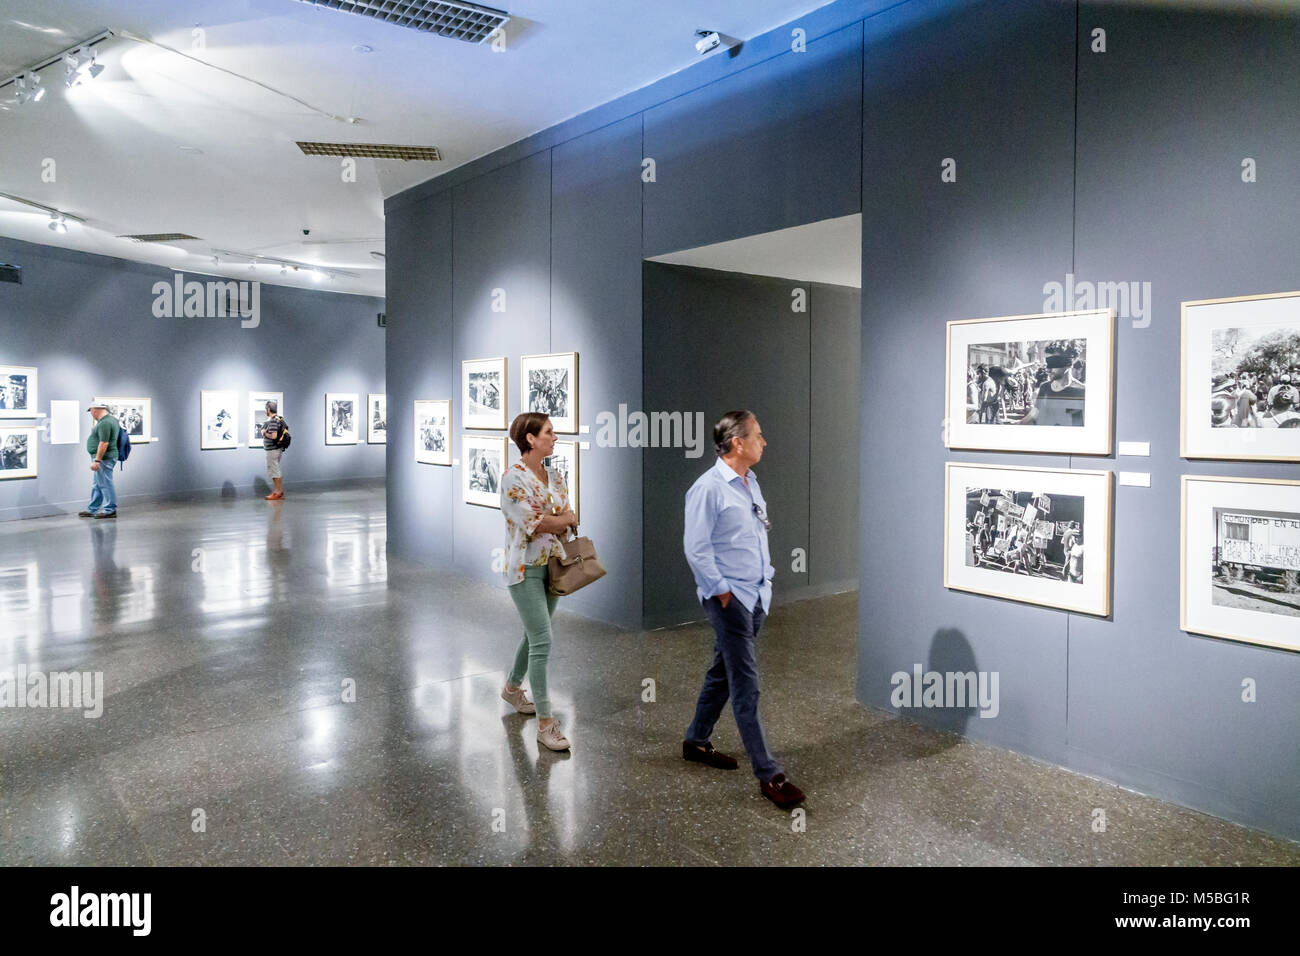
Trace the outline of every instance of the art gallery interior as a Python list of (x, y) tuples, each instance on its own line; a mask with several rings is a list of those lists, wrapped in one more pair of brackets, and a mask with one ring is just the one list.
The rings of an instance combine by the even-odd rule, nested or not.
[[(102, 865), (433, 864), (462, 865), (1300, 865), (1300, 439), (1287, 439), (1299, 374), (1300, 10), (1288, 3), (1020, 0), (739, 0), (622, 7), (600, 43), (583, 34), (601, 4), (586, 0), (461, 10), (476, 36), (439, 35), (305, 0), (0, 0), (0, 539), (0, 863)], [(756, 644), (767, 742), (807, 796), (805, 830), (760, 793), (729, 707), (712, 740), (742, 765), (727, 773), (682, 760), (682, 742), (715, 641), (683, 549), (686, 491), (715, 461), (713, 422), (740, 407), (760, 421), (775, 600)], [(606, 576), (558, 602), (549, 698), (573, 748), (552, 754), (500, 696), (522, 629), (504, 577), (500, 474), (519, 459), (506, 426), (541, 401), (562, 401), (567, 482)], [(116, 474), (117, 518), (81, 517), (93, 479), (90, 405), (102, 400), (138, 428)], [(290, 427), (281, 501), (273, 493), (259, 426), (270, 393)], [(41, 676), (77, 673), (103, 691), (77, 708), (27, 692)], [(1053, 425), (1031, 425), (1060, 387), (1075, 401)]]

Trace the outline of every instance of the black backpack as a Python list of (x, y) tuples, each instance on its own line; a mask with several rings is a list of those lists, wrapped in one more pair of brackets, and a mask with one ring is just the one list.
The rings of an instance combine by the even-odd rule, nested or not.
[(281, 418), (282, 426), (275, 447), (281, 450), (288, 449), (291, 443), (291, 436), (287, 424)]

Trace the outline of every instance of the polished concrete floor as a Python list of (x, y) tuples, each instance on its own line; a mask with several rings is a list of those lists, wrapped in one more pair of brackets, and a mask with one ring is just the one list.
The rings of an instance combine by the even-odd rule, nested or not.
[[(647, 634), (623, 632), (560, 611), (551, 674), (555, 710), (574, 745), (572, 755), (538, 754), (534, 721), (516, 716), (498, 695), (520, 628), (503, 589), (386, 561), (383, 491), (350, 490), (293, 495), (280, 505), (245, 499), (124, 509), (117, 522), (54, 518), (0, 524), (0, 670), (102, 671), (107, 689), (102, 716), (92, 720), (71, 709), (0, 709), (0, 862), (7, 864), (1287, 864), (1300, 864), (1300, 846), (864, 708), (853, 697), (856, 597), (845, 595), (778, 608), (762, 637), (763, 712), (771, 744), (809, 796), (803, 829), (761, 797), (747, 766), (729, 773), (683, 763), (679, 744), (710, 654), (711, 634), (699, 625)], [(714, 738), (719, 748), (743, 756), (729, 711)], [(1094, 807), (1107, 808), (1107, 833), (1091, 831)], [(655, 702), (642, 701), (644, 679), (655, 681)]]

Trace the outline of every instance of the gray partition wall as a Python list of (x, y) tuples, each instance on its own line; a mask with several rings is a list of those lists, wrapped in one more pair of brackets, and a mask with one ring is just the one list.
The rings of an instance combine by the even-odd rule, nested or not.
[[(1297, 476), (1295, 465), (1186, 462), (1178, 457), (1180, 300), (1295, 290), (1300, 139), (1300, 35), (1295, 17), (1035, 0), (841, 0), (721, 55), (388, 200), (390, 244), (414, 230), (426, 204), (450, 195), (455, 206), (452, 290), (457, 335), (479, 306), (459, 298), (525, 275), (525, 312), (549, 311), (549, 348), (617, 358), (600, 395), (583, 390), (583, 419), (643, 395), (642, 348), (667, 368), (677, 346), (640, 316), (640, 257), (862, 211), (864, 254), (860, 335), (859, 699), (890, 712), (891, 674), (913, 669), (997, 671), (1001, 710), (993, 720), (934, 708), (901, 713), (1295, 838), (1300, 832), (1300, 654), (1182, 633), (1178, 610), (1179, 474)], [(948, 452), (943, 445), (945, 325), (948, 320), (1049, 311), (1045, 286), (1070, 276), (1100, 282), (1151, 282), (1150, 311), (1120, 317), (1116, 361), (1116, 438), (1151, 443), (1150, 458), (1096, 458)], [(946, 590), (943, 586), (943, 468), (948, 460), (1150, 472), (1152, 488), (1115, 487), (1113, 614), (1102, 619)], [(618, 587), (588, 601), (587, 612), (632, 625), (657, 600), (671, 569), (634, 565), (650, 541), (625, 507), (643, 473), (640, 451), (593, 448), (583, 462), (602, 462), (601, 486), (583, 479), (583, 512), (618, 487), (621, 505), (596, 512), (589, 530), (617, 553)], [(439, 307), (407, 298), (408, 343), (458, 378), (462, 344), (439, 345)], [(494, 522), (468, 518), (454, 497), (390, 500), (390, 516), (429, 508), (481, 558)], [(497, 353), (516, 359), (535, 330), (485, 317)], [(609, 152), (562, 170), (561, 158), (602, 137)], [(493, 179), (530, 194), (508, 209), (489, 201)], [(1094, 836), (1088, 807), (1079, 809), (1083, 839), (1123, 839), (1121, 820)], [(549, 213), (549, 262), (523, 209)], [(444, 235), (427, 233), (409, 262), (446, 254)], [(413, 380), (390, 362), (389, 393), (415, 398)], [(813, 388), (809, 415), (819, 422), (836, 408)], [(813, 507), (808, 532), (835, 519)], [(1246, 157), (1257, 161), (1257, 182), (1241, 180)], [(1258, 684), (1258, 700), (1242, 702), (1241, 682)], [(580, 323), (567, 339), (553, 331), (570, 318)], [(574, 205), (560, 217), (560, 182)], [(483, 179), (471, 202), (461, 187)], [(409, 280), (390, 272), (390, 290)], [(655, 393), (670, 410), (683, 402)]]
[[(240, 318), (157, 317), (154, 313), (155, 282), (174, 283), (175, 272), (162, 267), (0, 238), (0, 260), (23, 266), (23, 284), (0, 283), (0, 363), (37, 366), (39, 411), (49, 413), (51, 400), (76, 400), (82, 409), (96, 396), (151, 397), (155, 442), (138, 445), (114, 482), (123, 513), (140, 501), (165, 495), (267, 493), (264, 454), (248, 448), (202, 450), (199, 437), (200, 389), (233, 390), (239, 393), (239, 442), (247, 442), (248, 390), (282, 391), (294, 441), (284, 457), (285, 488), (384, 476), (384, 448), (365, 443), (364, 403), (368, 392), (384, 393), (384, 332), (375, 318), (385, 308), (381, 299), (269, 285), (260, 287), (260, 320), (256, 327), (242, 327)], [(91, 481), (84, 444), (91, 418), (82, 411), (77, 444), (39, 444), (38, 478), (0, 481), (0, 520), (64, 513), (87, 504)], [(325, 392), (357, 392), (360, 444), (325, 446)], [(186, 273), (187, 281), (222, 278)]]

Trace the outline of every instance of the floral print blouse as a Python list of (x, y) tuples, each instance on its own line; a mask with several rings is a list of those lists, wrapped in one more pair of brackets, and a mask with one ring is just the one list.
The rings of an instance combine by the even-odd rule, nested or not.
[(507, 584), (512, 585), (524, 580), (526, 567), (532, 565), (545, 566), (551, 556), (566, 557), (565, 549), (557, 536), (551, 533), (533, 534), (542, 518), (557, 509), (561, 513), (569, 509), (569, 494), (563, 475), (555, 469), (547, 468), (547, 482), (543, 482), (520, 460), (507, 469), (501, 481), (500, 504), (506, 523), (506, 553), (504, 567)]

